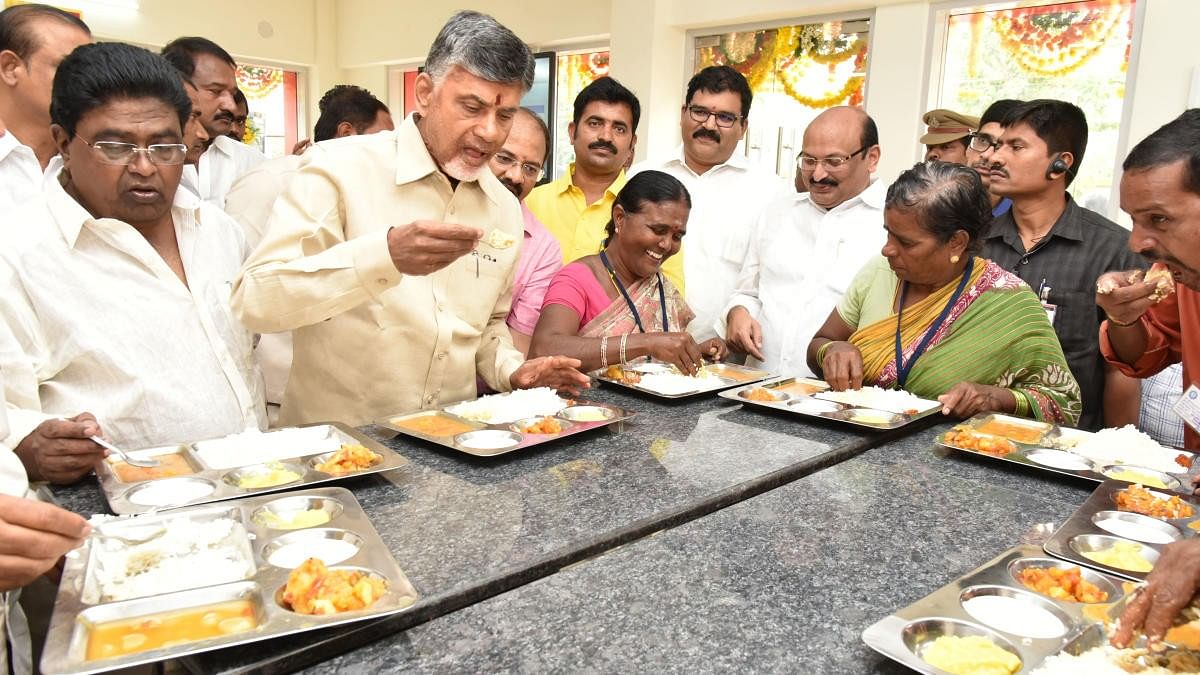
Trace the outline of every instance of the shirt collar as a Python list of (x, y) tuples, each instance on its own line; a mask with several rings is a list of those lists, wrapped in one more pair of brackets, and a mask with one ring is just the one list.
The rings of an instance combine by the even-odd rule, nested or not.
[[(81, 231), (86, 224), (100, 220), (116, 220), (114, 219), (96, 219), (66, 191), (56, 177), (46, 181), (44, 190), (46, 202), (51, 215), (68, 246), (74, 248)], [(195, 195), (181, 185), (176, 191), (171, 210), (173, 219), (177, 211), (186, 210), (199, 210), (202, 201)], [(200, 226), (202, 221), (198, 216), (195, 220), (196, 226)]]
[[(561, 195), (567, 192), (574, 187), (573, 180), (573, 176), (576, 166), (575, 162), (570, 162), (566, 171), (557, 179), (549, 184), (554, 186), (553, 190), (556, 195)], [(615, 180), (606, 188), (606, 195), (614, 198), (624, 186), (628, 179), (624, 169), (622, 169)]]
[[(397, 156), (396, 169), (396, 184), (400, 185), (418, 181), (432, 174), (441, 172), (436, 162), (432, 157), (416, 124), (416, 112), (408, 116), (394, 132)], [(506, 189), (492, 173), (489, 166), (485, 165), (474, 180), (460, 181), (459, 185), (468, 184), (476, 184), (493, 204), (500, 204), (506, 197), (512, 197), (511, 193)]]
[[(750, 168), (749, 160), (745, 155), (736, 151), (723, 163), (713, 166), (705, 173), (710, 173), (719, 169), (726, 167), (744, 171)], [(673, 163), (685, 168), (690, 172), (697, 175), (686, 162), (686, 157), (684, 151), (684, 146), (681, 142), (676, 148), (668, 164)]]
[[(1084, 241), (1084, 232), (1080, 216), (1082, 209), (1074, 201), (1070, 193), (1064, 193), (1066, 202), (1064, 210), (1048, 233), (1048, 237), (1059, 237), (1075, 241)], [(1011, 205), (1009, 210), (994, 220), (993, 225), (985, 235), (985, 239), (1001, 238), (1014, 247), (1021, 242), (1015, 221), (1015, 210)]]
[(812, 202), (810, 193), (806, 192), (796, 195), (797, 202), (808, 202), (821, 211), (826, 212), (845, 210), (861, 204), (873, 209), (884, 210), (886, 195), (886, 189), (884, 185), (877, 177), (873, 177), (868, 187), (858, 194), (830, 209), (826, 209)]

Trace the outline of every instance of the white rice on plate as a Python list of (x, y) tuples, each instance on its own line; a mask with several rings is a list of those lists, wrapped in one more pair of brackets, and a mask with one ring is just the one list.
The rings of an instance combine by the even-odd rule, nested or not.
[(286, 428), (268, 432), (248, 431), (216, 439), (194, 443), (196, 452), (208, 467), (215, 469), (229, 469), (255, 464), (335, 451), (342, 446), (338, 436), (332, 432), (332, 427), (319, 426), (300, 428)]
[(638, 386), (665, 395), (675, 395), (696, 392), (709, 385), (707, 381), (717, 377), (706, 371), (702, 370), (695, 376), (689, 376), (677, 373), (658, 373), (642, 375)]
[(492, 424), (506, 424), (530, 417), (555, 415), (568, 405), (567, 401), (558, 396), (553, 389), (545, 387), (531, 389), (517, 390), (509, 393), (484, 396), (472, 401), (466, 401), (446, 408), (446, 412), (471, 420)]
[(846, 404), (902, 414), (912, 410), (923, 412), (941, 405), (936, 401), (929, 401), (903, 390), (896, 390), (884, 389), (874, 386), (868, 386), (857, 390), (848, 390), (840, 392), (829, 391), (817, 393), (814, 397)]
[[(165, 532), (144, 542), (131, 544), (112, 537), (97, 536), (93, 542), (95, 548), (91, 569), (103, 601), (114, 601), (155, 595), (246, 579), (254, 575), (256, 569), (249, 551), (248, 535), (242, 524), (229, 518), (219, 518), (203, 521), (179, 517), (164, 521)], [(131, 537), (139, 536), (137, 528), (125, 528)], [(149, 524), (147, 534), (158, 528)], [(113, 534), (127, 534), (119, 529)]]
[(1161, 446), (1149, 436), (1138, 430), (1132, 424), (1119, 428), (1103, 429), (1079, 441), (1070, 451), (1093, 462), (1098, 466), (1118, 464), (1138, 466), (1162, 472), (1179, 473), (1186, 473), (1187, 470), (1174, 460), (1182, 452)]

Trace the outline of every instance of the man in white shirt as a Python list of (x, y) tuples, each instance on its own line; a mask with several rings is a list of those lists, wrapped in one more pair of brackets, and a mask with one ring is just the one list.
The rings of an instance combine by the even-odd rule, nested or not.
[(753, 226), (765, 206), (790, 191), (785, 181), (771, 172), (751, 165), (744, 154), (737, 152), (739, 143), (745, 136), (753, 94), (744, 76), (729, 66), (709, 66), (698, 73), (689, 81), (680, 119), (682, 144), (670, 157), (640, 162), (630, 172), (630, 177), (648, 169), (661, 170), (679, 179), (690, 192), (692, 203), (683, 250), (683, 261), (687, 304), (697, 314), (687, 330), (699, 342), (713, 338), (726, 304), (733, 293), (743, 264)]
[(872, 119), (859, 108), (843, 106), (823, 111), (807, 127), (798, 163), (809, 192), (785, 196), (765, 209), (755, 227), (735, 294), (726, 307), (726, 334), (731, 348), (746, 352), (772, 372), (792, 376), (812, 376), (806, 362), (806, 346), (847, 289), (856, 272), (884, 245), (883, 210), (886, 187), (872, 176), (880, 156), (877, 127)]
[(185, 185), (195, 184), (200, 199), (224, 209), (226, 195), (236, 179), (266, 159), (264, 155), (255, 149), (228, 137), (237, 112), (234, 96), (237, 90), (236, 63), (229, 53), (214, 42), (202, 37), (180, 37), (163, 48), (162, 55), (187, 79), (198, 88), (201, 104), (201, 120), (211, 140), (208, 150), (200, 157), (194, 177), (190, 175), (192, 169), (185, 169)]
[(14, 5), (0, 12), (0, 120), (7, 131), (0, 134), (0, 213), (4, 213), (38, 193), (46, 170), (57, 151), (49, 131), (50, 121), (49, 113), (51, 85), (58, 65), (75, 47), (92, 41), (90, 30), (80, 19), (57, 8), (37, 4)]
[[(65, 166), (58, 180), (46, 182), (44, 197), (0, 220), (0, 319), (7, 328), (0, 337), (0, 368), (4, 374), (11, 429), (4, 443), (15, 450), (32, 479), (66, 483), (85, 475), (104, 453), (87, 438), (101, 427), (90, 417), (69, 424), (58, 418), (86, 409), (94, 412), (113, 443), (132, 449), (214, 437), (265, 426), (265, 408), (249, 332), (231, 315), (228, 293), (247, 252), (239, 226), (218, 210), (177, 189), (186, 150), (181, 132), (191, 106), (177, 73), (162, 58), (141, 48), (115, 42), (83, 46), (62, 62), (55, 80), (51, 112), (53, 133)], [(64, 455), (77, 461), (63, 467)]]
[[(90, 531), (87, 521), (78, 515), (52, 505), (37, 501), (30, 491), (23, 465), (7, 447), (0, 445), (0, 673), (10, 672), (21, 675), (32, 673), (32, 650), (29, 627), (18, 600), (20, 590), (52, 568), (64, 554), (80, 545)], [(8, 436), (8, 426), (4, 408), (0, 406), (0, 437)]]

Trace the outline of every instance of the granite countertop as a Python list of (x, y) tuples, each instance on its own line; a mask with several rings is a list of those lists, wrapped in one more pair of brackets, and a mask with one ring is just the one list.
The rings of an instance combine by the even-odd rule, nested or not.
[(1036, 523), (1062, 523), (1090, 493), (1094, 485), (936, 449), (931, 443), (943, 426), (893, 442), (697, 520), (632, 543), (529, 584), (319, 664), (309, 672), (651, 671), (691, 672), (770, 671), (825, 673), (910, 672), (870, 650), (859, 638), (864, 628), (1032, 536)]
[[(566, 566), (671, 526), (684, 523), (846, 459), (907, 432), (877, 433), (793, 416), (758, 412), (712, 396), (672, 404), (600, 387), (586, 397), (639, 411), (629, 422), (504, 456), (484, 460), (402, 436), (383, 440), (410, 460), (406, 469), (339, 482), (352, 491), (423, 599), (412, 610), (385, 620), (215, 652), (188, 661), (192, 669), (207, 672), (253, 668), (275, 671), (294, 669), (549, 575)], [(103, 500), (94, 482), (55, 491), (66, 507), (85, 513), (104, 510)]]

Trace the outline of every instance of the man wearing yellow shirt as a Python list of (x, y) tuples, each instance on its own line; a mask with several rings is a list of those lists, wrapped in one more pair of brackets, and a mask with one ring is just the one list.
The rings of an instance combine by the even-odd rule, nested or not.
[[(564, 175), (548, 184), (534, 188), (524, 203), (556, 238), (562, 250), (564, 264), (599, 251), (617, 194), (626, 183), (625, 167), (632, 156), (636, 140), (636, 130), (640, 117), (640, 102), (631, 91), (610, 77), (601, 77), (585, 87), (574, 100), (573, 121), (567, 126), (575, 154), (575, 160)], [(662, 269), (681, 293), (685, 291), (681, 252), (667, 260)]]
[(452, 16), (435, 40), (414, 90), (418, 110), (394, 131), (337, 139), (311, 146), (285, 192), (275, 201), (264, 237), (233, 288), (233, 306), (246, 325), (259, 332), (294, 331), (294, 359), (278, 417), (281, 425), (330, 419), (356, 425), (387, 415), (476, 397), (476, 375), (497, 391), (543, 385), (575, 390), (588, 385), (577, 360), (549, 356), (527, 361), (513, 346), (507, 324), (513, 280), (524, 231), (519, 202), (488, 169), (489, 160), (503, 144), (534, 71), (532, 54), (518, 37), (488, 15), (465, 10)]

